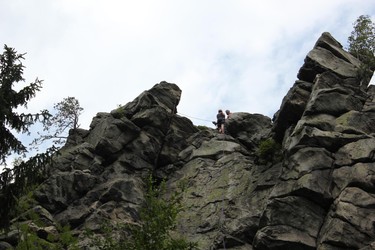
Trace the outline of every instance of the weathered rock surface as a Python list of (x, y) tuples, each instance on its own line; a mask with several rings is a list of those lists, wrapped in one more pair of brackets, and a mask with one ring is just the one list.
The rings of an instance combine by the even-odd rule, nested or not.
[[(167, 188), (172, 192), (180, 182), (186, 183), (186, 190), (183, 194), (182, 203), (185, 209), (179, 214), (176, 231), (191, 241), (198, 242), (198, 249), (318, 249), (322, 250), (339, 249), (375, 249), (375, 88), (364, 83), (357, 75), (357, 69), (361, 63), (345, 51), (340, 44), (328, 33), (323, 33), (306, 59), (298, 74), (298, 79), (283, 100), (279, 110), (272, 119), (259, 114), (234, 113), (226, 124), (227, 135), (219, 134), (212, 128), (198, 129), (187, 119), (176, 114), (182, 91), (174, 84), (163, 82), (144, 92), (133, 101), (108, 113), (98, 113), (90, 125), (90, 129), (73, 131), (50, 170), (50, 177), (33, 193), (36, 201), (35, 207), (48, 223), (42, 231), (52, 230), (57, 222), (71, 225), (75, 233), (80, 236), (82, 249), (89, 249), (83, 235), (85, 228), (97, 231), (106, 218), (114, 222), (131, 223), (139, 221), (139, 209), (144, 201), (144, 178), (151, 172), (158, 177), (167, 179)], [(261, 142), (272, 137), (282, 145), (283, 159), (277, 162), (265, 162), (258, 159), (258, 150)], [(0, 246), (17, 241), (14, 232), (0, 237)]]
[[(282, 142), (285, 152), (282, 173), (269, 198), (269, 203), (261, 219), (266, 221), (258, 230), (253, 247), (261, 249), (359, 249), (368, 246), (374, 242), (374, 207), (370, 208), (375, 191), (373, 183), (374, 177), (374, 154), (375, 146), (373, 142), (374, 127), (373, 98), (373, 87), (366, 88), (356, 74), (356, 69), (361, 63), (340, 48), (339, 44), (325, 32), (308, 55), (298, 75), (301, 80), (312, 83), (308, 98), (299, 100), (294, 85), (281, 105), (281, 109), (275, 117), (273, 130), (276, 134), (275, 138)], [(303, 112), (296, 110), (291, 119), (279, 116), (297, 101)], [(289, 217), (280, 215), (284, 208), (291, 212), (290, 219), (277, 223), (277, 217)], [(301, 200), (309, 201), (292, 209), (287, 208), (296, 205)], [(281, 207), (274, 206), (281, 198), (284, 202)], [(269, 213), (277, 215), (268, 222)], [(312, 217), (316, 224), (306, 221)], [(304, 220), (306, 224), (300, 224), (300, 219)], [(299, 215), (299, 210), (306, 211)], [(311, 208), (315, 217), (311, 215)]]

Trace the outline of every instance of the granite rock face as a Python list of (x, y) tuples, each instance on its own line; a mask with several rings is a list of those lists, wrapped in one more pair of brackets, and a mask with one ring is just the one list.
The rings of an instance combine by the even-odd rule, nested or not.
[[(327, 33), (323, 33), (312, 50), (308, 55), (298, 75), (299, 79), (285, 97), (278, 113), (274, 118), (274, 126), (275, 138), (282, 142), (285, 156), (282, 169), (282, 173), (269, 198), (269, 204), (262, 215), (261, 224), (255, 237), (253, 247), (259, 249), (360, 249), (371, 245), (375, 238), (374, 222), (373, 215), (375, 211), (371, 206), (375, 189), (373, 185), (374, 169), (374, 114), (371, 108), (374, 99), (373, 86), (368, 87), (355, 72), (361, 63), (342, 49), (340, 44)], [(293, 112), (286, 118), (283, 114)]]
[[(351, 249), (375, 249), (375, 88), (362, 80), (356, 73), (361, 63), (345, 51), (339, 43), (328, 33), (323, 33), (307, 56), (296, 81), (283, 100), (280, 109), (272, 119), (259, 114), (234, 113), (226, 123), (227, 134), (218, 134), (216, 130), (209, 128), (198, 128), (188, 119), (177, 114), (177, 108), (182, 92), (176, 84), (162, 82), (142, 93), (133, 101), (108, 113), (99, 113), (94, 117), (89, 130), (73, 130), (67, 142), (61, 150), (50, 170), (50, 176), (34, 193), (36, 203), (34, 208), (46, 221), (46, 227), (53, 228), (57, 223), (69, 224), (80, 238), (82, 249), (89, 249), (83, 233), (85, 229), (98, 230), (107, 218), (114, 223), (136, 223), (139, 219), (139, 210), (144, 201), (145, 188), (144, 181), (150, 172), (160, 179), (164, 178), (171, 193), (181, 181), (187, 185), (182, 199), (183, 211), (179, 214), (176, 232), (197, 243), (199, 249), (318, 249), (322, 250)], [(272, 137), (281, 145), (283, 159), (273, 162), (259, 160), (259, 149), (263, 142)], [(17, 240), (11, 232), (0, 237), (1, 245), (14, 244)]]

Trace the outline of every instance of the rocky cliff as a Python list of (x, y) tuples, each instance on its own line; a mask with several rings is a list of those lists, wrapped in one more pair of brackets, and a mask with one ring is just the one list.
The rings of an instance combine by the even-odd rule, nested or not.
[[(361, 63), (354, 58), (328, 33), (323, 33), (307, 56), (296, 81), (282, 101), (281, 107), (272, 120), (260, 114), (234, 113), (227, 123), (227, 135), (219, 134), (213, 129), (195, 127), (190, 120), (177, 114), (181, 91), (177, 85), (165, 82), (161, 82), (138, 96), (135, 100), (109, 113), (99, 113), (94, 117), (89, 130), (79, 130), (72, 132), (50, 170), (50, 176), (34, 193), (35, 201), (34, 208), (44, 220), (47, 227), (52, 228), (58, 223), (69, 224), (80, 238), (82, 247), (86, 244), (83, 234), (85, 227), (94, 231), (102, 226), (103, 219), (108, 218), (113, 222), (137, 222), (139, 209), (144, 201), (144, 178), (152, 171), (154, 175), (167, 180), (168, 190), (173, 190), (180, 181), (186, 182), (186, 190), (183, 194), (182, 203), (185, 209), (179, 214), (177, 231), (198, 244), (199, 249), (318, 249), (322, 250), (351, 249), (375, 249), (375, 87), (363, 81), (357, 73)], [(260, 161), (257, 152), (262, 141), (272, 137), (282, 145), (282, 157), (276, 161)], [(11, 243), (15, 240), (9, 235), (2, 239)]]

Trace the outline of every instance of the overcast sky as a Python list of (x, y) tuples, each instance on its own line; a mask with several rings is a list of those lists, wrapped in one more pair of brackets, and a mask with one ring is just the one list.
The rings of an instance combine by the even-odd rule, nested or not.
[(218, 108), (229, 109), (234, 112), (260, 113), (272, 117), (279, 107), (283, 98), (294, 82), (305, 57), (321, 34), (328, 30), (345, 48), (348, 36), (353, 29), (353, 23), (361, 14), (370, 15), (375, 21), (375, 5), (374, 0), (224, 0), (152, 0), (146, 1), (107, 0), (0, 0), (0, 41), (22, 53), (27, 53), (24, 60), (26, 84), (34, 81), (36, 77), (44, 80), (43, 88), (29, 104), (29, 112), (52, 108), (53, 104), (69, 96), (77, 98), (84, 109), (80, 126), (86, 130), (97, 112), (108, 112), (131, 101), (144, 91), (162, 81), (175, 83), (183, 90), (178, 112), (189, 117), (195, 125), (204, 125), (212, 127)]

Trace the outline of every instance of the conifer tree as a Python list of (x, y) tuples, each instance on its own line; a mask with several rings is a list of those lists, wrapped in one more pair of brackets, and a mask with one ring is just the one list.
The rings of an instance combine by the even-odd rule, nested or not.
[(12, 48), (11, 48), (6, 45), (4, 47), (4, 52), (0, 56), (0, 139), (0, 163), (5, 163), (6, 159), (11, 153), (23, 154), (28, 150), (23, 144), (13, 133), (15, 132), (22, 133), (29, 133), (29, 127), (37, 121), (48, 119), (49, 115), (48, 110), (42, 110), (40, 113), (34, 114), (17, 113), (17, 108), (22, 107), (27, 107), (28, 102), (34, 97), (37, 91), (40, 91), (42, 85), (42, 81), (38, 79), (17, 91), (15, 85), (26, 80), (22, 77), (24, 68), (22, 61), (24, 58), (24, 54), (19, 54)]
[(375, 68), (375, 25), (371, 19), (368, 15), (361, 15), (356, 20), (353, 25), (354, 30), (353, 30), (348, 38), (348, 51), (354, 56), (362, 62), (365, 66), (361, 69), (362, 75), (370, 79)]
[[(4, 51), (0, 56), (0, 164), (4, 164), (8, 156), (13, 153), (20, 154), (25, 154), (28, 150), (19, 139), (13, 133), (29, 133), (29, 127), (37, 121), (45, 121), (49, 119), (50, 115), (47, 110), (43, 110), (39, 113), (33, 114), (17, 113), (18, 107), (27, 107), (28, 102), (35, 96), (36, 92), (41, 90), (42, 81), (38, 79), (31, 83), (23, 87), (15, 86), (16, 84), (20, 84), (24, 81), (23, 74), (24, 67), (22, 63), (24, 59), (24, 54), (19, 54), (12, 48), (5, 45)], [(0, 227), (7, 227), (12, 216), (15, 216), (15, 207), (20, 196), (31, 186), (42, 181), (45, 175), (45, 165), (50, 159), (55, 150), (53, 146), (43, 154), (39, 154), (31, 158), (25, 162), (20, 159), (17, 163), (13, 165), (13, 169), (5, 168), (0, 174)]]

